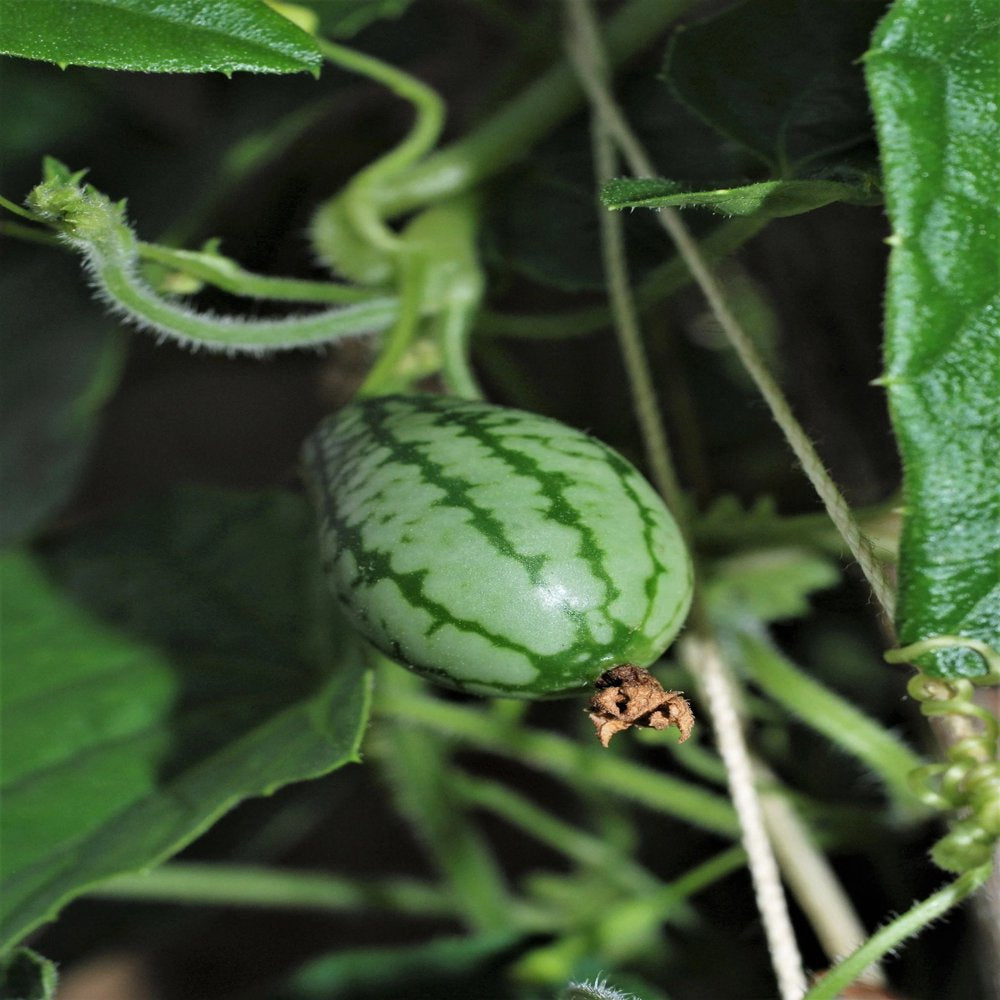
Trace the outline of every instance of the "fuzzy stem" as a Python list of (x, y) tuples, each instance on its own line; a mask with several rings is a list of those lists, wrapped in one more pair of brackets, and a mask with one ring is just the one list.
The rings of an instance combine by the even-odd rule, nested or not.
[(916, 935), (972, 894), (989, 880), (993, 866), (991, 862), (968, 871), (877, 931), (858, 949), (839, 963), (805, 994), (802, 1000), (835, 1000), (873, 964), (911, 937)]
[(732, 800), (740, 821), (743, 845), (746, 851), (758, 908), (762, 918), (771, 958), (782, 1000), (800, 1000), (806, 990), (806, 981), (776, 861), (767, 832), (757, 791), (753, 766), (744, 740), (741, 721), (735, 709), (735, 698), (730, 677), (715, 642), (688, 636), (679, 643), (679, 657), (693, 675), (700, 676), (712, 713), (718, 747), (727, 769)]
[(91, 274), (101, 294), (112, 310), (139, 328), (153, 332), (182, 345), (235, 354), (240, 353), (259, 355), (269, 352), (326, 344), (339, 339), (382, 330), (388, 327), (396, 317), (397, 304), (395, 299), (384, 298), (309, 315), (295, 316), (272, 320), (254, 320), (231, 316), (218, 316), (199, 312), (161, 298), (137, 275), (134, 267), (111, 260), (96, 260), (90, 256)]
[(123, 203), (116, 204), (91, 186), (82, 186), (78, 178), (56, 173), (34, 189), (28, 199), (29, 207), (56, 231), (65, 243), (80, 253), (94, 285), (112, 310), (141, 329), (149, 330), (182, 345), (226, 352), (255, 354), (324, 344), (338, 339), (383, 330), (395, 320), (398, 306), (394, 299), (376, 299), (309, 315), (259, 320), (202, 313), (157, 295), (139, 274), (138, 242), (126, 219)]
[[(654, 483), (672, 511), (679, 512), (683, 509), (683, 498), (675, 471), (641, 334), (638, 316), (630, 286), (621, 216), (601, 211), (599, 218), (601, 229), (601, 244), (610, 303), (620, 350), (626, 369), (635, 415), (639, 425)], [(617, 160), (612, 143), (600, 119), (595, 115), (592, 121), (593, 158), (598, 182), (602, 183), (615, 175)], [(572, 17), (574, 8), (582, 8), (581, 0), (567, 0)], [(585, 73), (588, 68), (581, 64), (580, 71)], [(599, 72), (599, 67), (589, 67)]]
[[(664, 207), (656, 217), (672, 239), (698, 284), (731, 345), (758, 389), (834, 523), (868, 581), (888, 620), (892, 622), (895, 609), (895, 595), (870, 541), (861, 531), (850, 509), (805, 432), (796, 420), (786, 399), (756, 348), (730, 309), (720, 283), (706, 263), (696, 242), (691, 236), (676, 210)], [(657, 176), (652, 161), (634, 134), (611, 95), (598, 76), (592, 74), (580, 77), (595, 108), (620, 149), (633, 175), (637, 177)], [(596, 30), (591, 22), (587, 32), (593, 36)]]

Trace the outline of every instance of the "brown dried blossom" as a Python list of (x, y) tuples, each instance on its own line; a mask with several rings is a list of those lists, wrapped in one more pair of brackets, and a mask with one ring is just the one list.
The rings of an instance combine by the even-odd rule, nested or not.
[(631, 664), (623, 664), (604, 673), (596, 682), (596, 691), (591, 701), (589, 717), (595, 726), (600, 743), (607, 748), (613, 735), (636, 725), (661, 730), (673, 725), (677, 727), (680, 734), (678, 742), (683, 742), (689, 737), (695, 721), (690, 705), (680, 692), (668, 691), (646, 670)]

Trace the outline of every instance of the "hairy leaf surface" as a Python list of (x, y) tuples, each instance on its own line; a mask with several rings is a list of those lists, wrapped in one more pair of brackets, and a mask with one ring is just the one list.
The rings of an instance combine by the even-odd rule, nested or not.
[(723, 215), (778, 217), (800, 214), (839, 201), (858, 204), (878, 204), (882, 198), (870, 187), (820, 179), (777, 180), (714, 190), (689, 191), (668, 180), (657, 178), (623, 178), (609, 181), (602, 190), (601, 198), (606, 207), (613, 209), (629, 208), (704, 207)]

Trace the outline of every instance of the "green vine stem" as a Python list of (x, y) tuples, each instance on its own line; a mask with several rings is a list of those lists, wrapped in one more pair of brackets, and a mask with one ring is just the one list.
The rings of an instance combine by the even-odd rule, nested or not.
[(499, 783), (481, 778), (472, 778), (455, 769), (450, 775), (449, 782), (468, 806), (490, 811), (501, 820), (514, 826), (585, 868), (601, 872), (606, 879), (628, 892), (644, 896), (659, 888), (660, 881), (646, 869), (603, 840), (555, 817), (523, 796)]
[(753, 681), (771, 698), (809, 726), (858, 760), (880, 778), (890, 793), (897, 808), (913, 814), (921, 811), (911, 785), (911, 774), (926, 763), (896, 737), (849, 702), (815, 680), (782, 655), (761, 633), (743, 630), (737, 638), (742, 659)]
[(88, 894), (93, 897), (148, 901), (155, 900), (179, 904), (266, 907), (286, 909), (314, 909), (333, 912), (384, 910), (432, 918), (455, 917), (455, 907), (439, 886), (401, 879), (366, 881), (342, 878), (315, 871), (280, 870), (256, 865), (216, 864), (193, 862), (171, 862), (147, 872), (117, 876), (94, 887)]
[(743, 867), (747, 860), (742, 848), (735, 846), (724, 850), (693, 867), (675, 880), (662, 885), (652, 892), (616, 901), (602, 900), (602, 911), (596, 919), (588, 920), (581, 932), (565, 934), (556, 940), (532, 949), (517, 964), (515, 975), (524, 981), (545, 984), (566, 978), (580, 962), (598, 953), (608, 961), (618, 963), (633, 960), (661, 935), (663, 925), (678, 917), (687, 901), (698, 893)]
[(379, 186), (390, 183), (393, 177), (417, 161), (433, 148), (440, 135), (445, 116), (444, 103), (434, 90), (410, 75), (387, 63), (343, 46), (323, 39), (316, 39), (320, 50), (329, 61), (384, 85), (413, 106), (416, 117), (411, 130), (401, 142), (354, 177), (343, 194), (347, 215), (358, 231), (372, 246), (392, 254), (400, 252), (399, 238), (384, 224), (372, 194)]
[(958, 647), (967, 648), (977, 652), (987, 664), (988, 674), (972, 679), (975, 684), (1000, 684), (1000, 654), (986, 643), (978, 639), (961, 636), (942, 635), (923, 639), (903, 647), (887, 651), (883, 658), (890, 663), (908, 663), (924, 654), (938, 649)]
[(27, 201), (30, 212), (53, 228), (65, 243), (79, 253), (95, 287), (110, 309), (138, 327), (185, 346), (230, 353), (259, 354), (321, 344), (383, 330), (394, 321), (399, 307), (394, 299), (380, 298), (308, 315), (259, 320), (207, 314), (158, 296), (140, 275), (138, 242), (126, 219), (124, 203), (115, 203), (91, 186), (81, 184), (82, 173), (72, 174), (54, 161), (46, 161), (46, 179), (31, 192)]
[(484, 395), (470, 364), (469, 347), (479, 304), (457, 300), (448, 303), (438, 318), (438, 338), (442, 351), (442, 375), (448, 389), (452, 394), (469, 399), (483, 399)]
[[(615, 329), (629, 384), (635, 415), (639, 425), (654, 483), (675, 516), (684, 509), (684, 500), (676, 475), (640, 330), (639, 318), (631, 290), (627, 264), (622, 217), (602, 211), (599, 216), (602, 253)], [(592, 118), (592, 140), (595, 171), (599, 184), (611, 179), (617, 171), (617, 158), (612, 143), (597, 115)], [(581, 64), (580, 71), (607, 77), (607, 68), (595, 53), (590, 65)], [(585, 0), (566, 0), (572, 24), (587, 6)]]
[(396, 319), (382, 345), (375, 363), (368, 373), (358, 390), (358, 396), (373, 396), (399, 390), (405, 387), (405, 376), (401, 378), (398, 370), (419, 329), (421, 309), (425, 296), (427, 262), (423, 256), (412, 251), (401, 254), (399, 267), (400, 289), (399, 310)]
[(263, 275), (248, 271), (231, 259), (221, 254), (211, 245), (200, 251), (183, 250), (140, 241), (137, 245), (138, 256), (144, 261), (154, 262), (172, 271), (188, 276), (237, 296), (257, 299), (324, 304), (349, 304), (383, 298), (370, 290), (339, 283)]
[(15, 222), (3, 220), (0, 223), (0, 235), (11, 237), (26, 242), (41, 245), (52, 248), (66, 249), (55, 234), (45, 230)]
[(381, 691), (375, 707), (376, 714), (393, 719), (396, 724), (418, 726), (478, 748), (514, 759), (529, 767), (572, 782), (579, 774), (586, 774), (592, 791), (614, 796), (675, 817), (696, 827), (730, 838), (737, 835), (738, 827), (734, 811), (726, 799), (700, 787), (608, 753), (600, 747), (520, 725), (512, 725), (484, 710), (445, 702), (414, 691), (405, 696), (388, 686)]
[[(446, 384), (451, 391), (467, 398), (481, 398), (482, 394), (471, 368), (469, 358), (469, 336), (485, 287), (485, 280), (479, 263), (477, 243), (479, 213), (478, 198), (464, 196), (439, 203), (418, 214), (401, 233), (398, 274), (401, 284), (401, 306), (398, 319), (387, 338), (377, 361), (359, 391), (366, 396), (380, 394), (410, 385), (414, 380), (407, 364), (407, 355), (421, 331), (432, 335)], [(421, 327), (424, 317), (430, 320)]]
[[(368, 752), (377, 759), (381, 772), (389, 782), (397, 807), (419, 837), (428, 856), (444, 877), (448, 892), (467, 927), (481, 931), (505, 930), (511, 927), (511, 901), (504, 877), (450, 780), (452, 771), (448, 761), (449, 748), (447, 742), (424, 730), (406, 726), (392, 725), (379, 727), (367, 742)], [(379, 655), (377, 659), (378, 678), (376, 700), (390, 689), (407, 698), (420, 690), (422, 682)]]
[[(476, 334), (482, 337), (506, 337), (522, 339), (556, 339), (588, 335), (606, 328), (612, 323), (611, 309), (604, 306), (594, 306), (554, 313), (520, 314), (484, 312), (477, 323)], [(635, 301), (641, 313), (648, 313), (664, 300), (689, 284), (694, 278), (682, 257), (674, 256), (648, 273), (635, 290)], [(765, 228), (768, 221), (757, 217), (739, 217), (723, 222), (702, 239), (700, 246), (705, 259), (711, 263), (720, 261), (734, 252)]]
[(38, 222), (39, 220), (36, 214), (11, 201), (0, 195), (0, 206), (15, 215), (32, 222)]
[[(583, 103), (583, 91), (567, 60), (562, 60), (493, 115), (482, 125), (451, 145), (435, 153), (399, 174), (373, 192), (382, 215), (390, 217), (470, 189), (524, 157), (530, 148)], [(694, 5), (695, 0), (629, 0), (609, 19), (605, 29), (610, 63), (616, 67), (646, 47), (686, 10)]]
[(802, 1000), (836, 1000), (849, 987), (861, 977), (865, 970), (891, 952), (906, 940), (916, 935), (986, 884), (992, 873), (993, 863), (986, 863), (963, 874), (953, 882), (919, 903), (877, 931), (858, 949), (835, 966), (806, 993)]

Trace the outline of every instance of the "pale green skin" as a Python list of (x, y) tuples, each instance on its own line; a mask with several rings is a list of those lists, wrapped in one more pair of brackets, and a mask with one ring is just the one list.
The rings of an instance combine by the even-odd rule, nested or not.
[(624, 662), (646, 667), (659, 657), (684, 623), (692, 592), (692, 566), (678, 528), (654, 490), (620, 455), (586, 434), (539, 415), (439, 396), (393, 396), (356, 402), (325, 421), (307, 443), (304, 455), (307, 477), (320, 512), (322, 552), (332, 588), (355, 626), (386, 655), (453, 688), (484, 695), (532, 698), (566, 696), (586, 689), (605, 671)]

